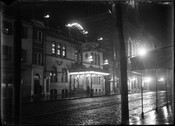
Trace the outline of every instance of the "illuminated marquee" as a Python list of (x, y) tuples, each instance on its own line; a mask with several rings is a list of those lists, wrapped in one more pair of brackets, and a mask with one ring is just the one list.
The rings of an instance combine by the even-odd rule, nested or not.
[(82, 72), (70, 72), (70, 75), (74, 75), (85, 74), (91, 74), (104, 75), (109, 75), (109, 73), (100, 72), (92, 71), (84, 71)]
[(77, 23), (71, 23), (73, 24), (68, 24), (65, 26), (70, 27), (75, 27), (82, 31), (84, 35), (85, 34), (88, 34), (88, 31), (85, 31), (81, 25)]

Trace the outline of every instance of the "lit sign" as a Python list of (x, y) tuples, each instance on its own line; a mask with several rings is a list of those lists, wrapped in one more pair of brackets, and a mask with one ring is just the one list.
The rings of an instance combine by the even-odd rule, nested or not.
[(81, 25), (77, 23), (71, 23), (73, 24), (68, 24), (65, 26), (69, 27), (73, 27), (73, 26), (77, 28), (83, 32), (83, 34), (88, 34), (88, 31), (85, 31)]
[(70, 75), (85, 74), (92, 74), (105, 75), (109, 75), (109, 73), (100, 72), (92, 71), (86, 71), (82, 72), (70, 72)]

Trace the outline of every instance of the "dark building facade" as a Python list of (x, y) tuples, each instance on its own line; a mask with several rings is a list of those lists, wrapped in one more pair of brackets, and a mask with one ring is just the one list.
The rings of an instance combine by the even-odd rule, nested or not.
[[(104, 77), (109, 74), (103, 70), (103, 54), (100, 50), (94, 49), (92, 51), (91, 47), (86, 46), (88, 42), (86, 42), (78, 36), (72, 38), (69, 31), (61, 31), (55, 28), (50, 27), (45, 25), (42, 21), (34, 20), (28, 21), (22, 20), (23, 31), (22, 40), (22, 47), (21, 51), (22, 55), (21, 60), (21, 70), (22, 74), (21, 79), (21, 93), (23, 98), (27, 97), (50, 96), (54, 95), (58, 96), (75, 94), (90, 93), (98, 95), (105, 95), (105, 86), (104, 88), (105, 81)], [(13, 59), (12, 55), (13, 47), (13, 28), (14, 18), (4, 15), (3, 20), (3, 24), (1, 27), (1, 44), (2, 52), (1, 69), (2, 67), (1, 76), (2, 79), (1, 84), (3, 95), (3, 97), (12, 97), (13, 81), (13, 64)], [(88, 49), (84, 49), (83, 46), (89, 47)], [(88, 61), (90, 56), (92, 61)]]

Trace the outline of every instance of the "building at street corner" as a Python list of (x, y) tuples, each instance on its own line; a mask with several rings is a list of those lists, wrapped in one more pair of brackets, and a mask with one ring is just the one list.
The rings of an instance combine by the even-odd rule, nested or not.
[[(21, 63), (22, 61), (21, 70), (22, 74), (21, 79), (21, 90), (22, 98), (42, 96), (62, 96), (75, 95), (80, 94), (78, 95), (82, 96), (82, 94), (91, 95), (89, 94), (98, 95), (105, 95), (105, 76), (110, 75), (103, 68), (103, 55), (102, 51), (93, 48), (88, 46), (88, 42), (85, 42), (84, 38), (77, 37), (73, 36), (70, 32), (66, 31), (61, 31), (57, 29), (47, 26), (42, 22), (37, 20), (33, 20), (29, 21), (22, 20), (22, 46), (21, 53), (22, 51)], [(14, 18), (4, 15), (3, 21), (3, 25), (1, 25), (2, 40), (1, 44), (2, 50), (2, 55), (1, 66), (2, 70), (1, 77), (2, 78), (1, 82), (3, 97), (12, 97), (13, 81), (13, 77), (12, 73), (13, 69), (13, 58), (12, 54), (13, 50), (13, 28)], [(86, 50), (84, 47), (85, 44)]]

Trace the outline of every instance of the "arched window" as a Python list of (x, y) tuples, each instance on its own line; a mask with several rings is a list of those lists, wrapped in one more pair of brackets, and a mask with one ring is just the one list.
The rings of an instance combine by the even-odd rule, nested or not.
[(37, 72), (34, 76), (34, 94), (37, 95), (41, 95), (42, 91), (42, 86), (40, 84), (40, 76)]
[(40, 76), (37, 72), (34, 76), (35, 81), (36, 80), (39, 80), (40, 78)]
[(68, 75), (67, 70), (68, 69), (64, 68), (62, 70), (62, 82), (67, 82), (68, 80), (67, 75), (68, 77), (67, 73)]

